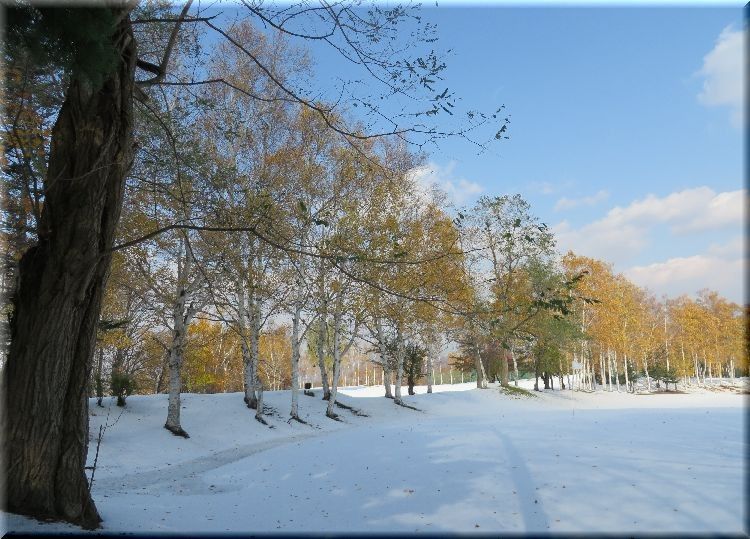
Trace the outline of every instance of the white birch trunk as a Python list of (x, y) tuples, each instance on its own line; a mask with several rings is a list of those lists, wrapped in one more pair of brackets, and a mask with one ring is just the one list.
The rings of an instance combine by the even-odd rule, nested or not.
[(698, 358), (697, 354), (693, 351), (693, 364), (695, 367), (695, 383), (700, 386), (701, 384), (701, 375), (699, 370), (698, 369)]
[(378, 319), (376, 322), (376, 329), (378, 345), (380, 355), (382, 364), (382, 380), (384, 387), (386, 398), (393, 398), (391, 390), (391, 382), (388, 353), (386, 345), (381, 321)]
[(334, 411), (334, 407), (337, 394), (338, 382), (340, 367), (341, 354), (340, 347), (341, 309), (341, 308), (337, 301), (334, 313), (333, 322), (333, 369), (331, 383), (331, 389), (326, 412), (326, 416), (333, 418), (337, 417)]
[(238, 280), (238, 326), (243, 364), (243, 372), (244, 402), (248, 405), (255, 400), (252, 391), (252, 385), (250, 382), (252, 376), (251, 355), (249, 343), (250, 338), (247, 325), (247, 317), (248, 319), (244, 280), (241, 276)]
[(261, 323), (261, 302), (254, 293), (250, 297), (250, 301), (249, 305), (251, 314), (250, 335), (250, 400), (249, 407), (259, 410), (262, 415), (262, 407), (258, 407), (258, 399), (257, 395), (262, 391), (258, 373), (259, 353), (259, 347)]
[(613, 353), (612, 360), (612, 364), (614, 373), (614, 377), (616, 386), (616, 391), (620, 393), (620, 387), (618, 370), (617, 359), (617, 352), (616, 349)]
[(434, 372), (433, 368), (435, 352), (436, 348), (436, 338), (434, 333), (430, 332), (428, 336), (427, 349), (427, 363), (426, 367), (427, 381), (427, 393), (430, 394), (433, 392), (433, 380)]
[(324, 299), (318, 326), (318, 339), (316, 349), (319, 369), (321, 376), (321, 384), (323, 391), (323, 399), (329, 399), (330, 395), (330, 389), (327, 371), (325, 364), (325, 347), (328, 335), (327, 320), (327, 307)]
[(401, 390), (403, 370), (404, 348), (403, 338), (400, 321), (397, 325), (396, 344), (396, 362), (395, 385), (395, 392), (394, 399), (397, 404), (402, 404), (402, 399)]
[(181, 386), (181, 369), (182, 365), (185, 335), (183, 302), (185, 302), (182, 295), (174, 307), (174, 328), (172, 332), (172, 341), (169, 353), (169, 386), (168, 409), (167, 417), (165, 428), (178, 435), (183, 435), (184, 431), (181, 426), (180, 415), (181, 404), (180, 400)]
[(291, 371), (291, 384), (292, 388), (290, 417), (299, 420), (298, 407), (299, 389), (300, 385), (299, 374), (300, 347), (301, 343), (300, 332), (300, 322), (302, 307), (302, 302), (299, 297), (299, 290), (298, 296), (295, 302), (295, 306), (292, 325), (292, 344)]
[[(181, 239), (178, 266), (178, 294), (173, 306), (173, 320), (172, 341), (169, 351), (169, 390), (167, 420), (164, 427), (174, 434), (188, 438), (188, 435), (181, 426), (180, 412), (181, 408), (180, 394), (181, 390), (181, 371), (184, 355), (184, 350), (188, 327), (195, 312), (193, 304), (188, 306), (189, 294), (187, 282), (191, 272), (193, 260), (192, 251), (185, 245), (185, 241)], [(185, 252), (184, 262), (182, 257)]]
[(252, 385), (257, 388), (257, 392), (256, 409), (255, 418), (261, 422), (265, 424), (266, 423), (263, 417), (263, 387), (261, 382), (259, 378), (257, 378)]
[(628, 359), (626, 354), (624, 354), (624, 374), (625, 378), (626, 392), (630, 392), (630, 387), (628, 371)]

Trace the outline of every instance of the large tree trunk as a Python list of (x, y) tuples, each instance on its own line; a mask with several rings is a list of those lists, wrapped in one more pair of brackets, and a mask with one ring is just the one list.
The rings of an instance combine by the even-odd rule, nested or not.
[(136, 53), (128, 17), (124, 17), (111, 38), (119, 54), (116, 68), (97, 89), (83, 79), (72, 79), (52, 133), (50, 158), (45, 184), (46, 198), (39, 228), (39, 242), (25, 253), (19, 264), (18, 283), (13, 299), (14, 314), (10, 324), (11, 342), (4, 378), (6, 411), (4, 431), (7, 484), (7, 510), (37, 517), (61, 519), (93, 529), (102, 521), (91, 498), (84, 469), (88, 443), (88, 403), (86, 391), (90, 374), (103, 291), (109, 271), (115, 230), (120, 215), (125, 177), (133, 161), (132, 98)]

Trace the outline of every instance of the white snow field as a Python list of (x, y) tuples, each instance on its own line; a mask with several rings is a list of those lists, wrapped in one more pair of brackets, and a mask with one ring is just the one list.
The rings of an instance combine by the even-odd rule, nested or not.
[[(288, 424), (289, 391), (267, 392), (264, 400), (278, 413), (268, 417), (272, 429), (257, 422), (239, 394), (183, 395), (182, 425), (192, 437), (182, 440), (164, 429), (167, 395), (129, 397), (124, 412), (112, 405), (108, 428), (101, 444), (92, 492), (108, 532), (417, 532), (602, 532), (743, 533), (745, 524), (747, 443), (744, 431), (745, 396), (730, 392), (643, 395), (547, 391), (535, 398), (507, 396), (494, 387), (478, 391), (473, 383), (437, 386), (433, 395), (420, 394), (404, 399), (421, 411), (398, 407), (382, 396), (383, 386), (345, 389), (339, 400), (370, 415), (362, 418), (340, 408), (342, 423), (323, 417), (324, 401), (300, 394), (300, 412), (310, 425)], [(5, 529), (23, 532), (81, 532), (79, 528), (6, 514)], [(94, 462), (97, 433), (108, 412), (92, 402), (90, 464)]]

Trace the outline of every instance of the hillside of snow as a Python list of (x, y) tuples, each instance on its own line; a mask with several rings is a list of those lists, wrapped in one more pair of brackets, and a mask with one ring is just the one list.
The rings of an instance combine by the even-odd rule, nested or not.
[[(92, 490), (106, 532), (473, 532), (740, 532), (745, 528), (745, 456), (748, 448), (744, 431), (745, 397), (728, 391), (644, 395), (547, 391), (532, 397), (507, 396), (494, 387), (481, 391), (471, 383), (439, 386), (431, 396), (421, 387), (405, 401), (419, 410), (400, 407), (382, 397), (383, 386), (344, 389), (339, 400), (368, 416), (338, 408), (340, 423), (324, 417), (325, 401), (300, 395), (300, 413), (310, 424), (288, 423), (289, 391), (266, 392), (269, 426), (261, 425), (243, 403), (241, 394), (183, 395), (182, 424), (191, 438), (177, 438), (164, 429), (168, 396), (130, 396), (123, 410), (106, 400), (104, 409), (91, 402), (89, 465), (93, 465), (100, 424), (109, 424), (101, 442)], [(6, 513), (4, 527), (11, 531), (81, 531), (65, 524), (40, 522)]]

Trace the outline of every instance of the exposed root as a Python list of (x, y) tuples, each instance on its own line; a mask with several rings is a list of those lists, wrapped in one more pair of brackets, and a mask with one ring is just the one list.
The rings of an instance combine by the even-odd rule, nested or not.
[(315, 397), (315, 395), (313, 391), (309, 390), (305, 390), (304, 389), (303, 394), (310, 397)]
[(262, 424), (272, 429), (274, 428), (274, 426), (269, 424), (262, 416), (263, 415), (255, 415), (255, 419)]
[(179, 436), (185, 438), (190, 438), (189, 434), (183, 429), (180, 427), (176, 427), (165, 424), (164, 427), (166, 429), (176, 436)]

